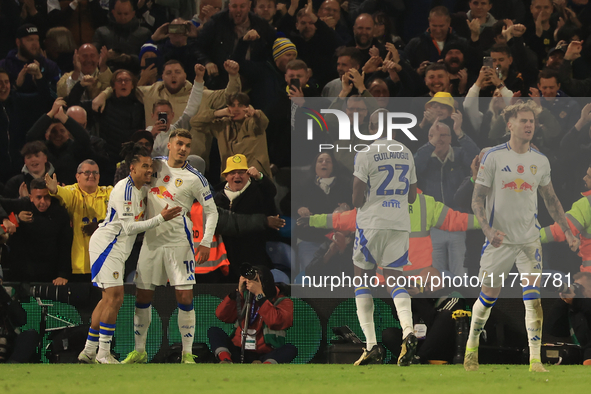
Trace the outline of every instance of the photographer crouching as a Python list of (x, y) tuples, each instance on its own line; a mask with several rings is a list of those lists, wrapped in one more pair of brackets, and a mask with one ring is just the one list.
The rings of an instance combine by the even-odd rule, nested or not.
[(293, 323), (293, 301), (285, 295), (285, 291), (282, 284), (275, 284), (271, 271), (263, 266), (252, 266), (248, 264), (243, 264), (237, 290), (233, 291), (225, 297), (216, 310), (216, 317), (225, 323), (234, 323), (236, 328), (230, 338), (221, 328), (212, 327), (207, 331), (212, 351), (221, 363), (231, 363), (235, 362), (272, 364), (289, 363), (297, 356), (297, 348), (293, 345), (285, 343), (286, 331)]
[(581, 346), (583, 353), (583, 364), (591, 366), (591, 273), (587, 272), (579, 272), (573, 276), (574, 283), (567, 289), (559, 293), (561, 299), (556, 301), (549, 313), (545, 317), (548, 333), (554, 336), (561, 337), (572, 337)]

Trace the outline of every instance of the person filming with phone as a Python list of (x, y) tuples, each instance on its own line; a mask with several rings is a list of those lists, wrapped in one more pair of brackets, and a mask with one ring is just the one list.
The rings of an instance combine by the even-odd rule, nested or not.
[(283, 285), (275, 283), (271, 272), (266, 266), (253, 266), (245, 262), (241, 267), (241, 273), (237, 289), (230, 292), (216, 308), (216, 317), (226, 323), (234, 323), (236, 328), (229, 337), (220, 327), (210, 327), (208, 331), (208, 338), (211, 345), (211, 349), (220, 363), (232, 363), (237, 362), (259, 364), (271, 364), (290, 363), (297, 355), (298, 351), (294, 345), (286, 343), (286, 330), (293, 325), (293, 301), (286, 295)]
[(163, 63), (172, 59), (178, 60), (182, 65), (187, 75), (187, 80), (192, 81), (195, 77), (192, 66), (199, 62), (198, 50), (194, 39), (197, 37), (199, 28), (193, 23), (182, 18), (176, 18), (169, 23), (165, 23), (158, 27), (152, 35), (150, 43), (158, 48), (159, 56)]

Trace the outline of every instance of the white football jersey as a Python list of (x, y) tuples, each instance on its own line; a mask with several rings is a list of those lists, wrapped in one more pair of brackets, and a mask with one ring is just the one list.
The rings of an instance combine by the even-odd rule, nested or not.
[[(358, 210), (356, 220), (358, 229), (389, 229), (410, 232), (410, 220), (408, 204), (408, 194), (410, 185), (416, 183), (416, 173), (413, 155), (407, 147), (396, 141), (376, 140), (369, 148), (368, 152), (360, 152), (356, 155), (353, 175), (368, 185), (365, 204)], [(386, 149), (386, 145), (393, 145), (398, 143), (402, 149), (398, 152), (390, 152)]]
[(138, 189), (135, 185), (130, 175), (117, 183), (111, 193), (105, 219), (99, 226), (90, 239), (89, 248), (92, 252), (102, 253), (108, 249), (109, 255), (114, 250), (116, 254), (120, 253), (119, 258), (127, 258), (132, 250), (137, 234), (127, 235), (123, 229), (123, 221), (133, 221), (137, 222), (143, 220), (146, 206), (144, 201), (147, 191), (146, 187)]
[(486, 199), (486, 211), (489, 225), (506, 234), (503, 243), (512, 244), (522, 244), (531, 242), (538, 238), (540, 226), (537, 220), (537, 190), (539, 186), (546, 186), (551, 182), (549, 161), (543, 154), (536, 150), (531, 148), (525, 153), (521, 154), (514, 152), (508, 142), (490, 149), (484, 156), (475, 182), (491, 188), (490, 192)]
[(217, 209), (213, 200), (209, 185), (204, 176), (186, 162), (181, 168), (173, 168), (168, 165), (166, 156), (153, 159), (153, 179), (148, 191), (148, 206), (146, 210), (147, 219), (157, 215), (167, 206), (171, 208), (177, 206), (182, 208), (181, 215), (146, 232), (144, 240), (151, 248), (162, 246), (181, 246), (190, 245), (193, 250), (193, 225), (189, 214), (193, 203), (196, 199), (203, 206), (206, 219), (205, 231), (201, 245), (209, 247), (211, 243), (217, 222)]

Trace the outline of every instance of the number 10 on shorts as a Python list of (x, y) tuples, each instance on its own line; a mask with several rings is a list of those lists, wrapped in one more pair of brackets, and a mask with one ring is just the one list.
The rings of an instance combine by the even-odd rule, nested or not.
[(185, 265), (187, 270), (187, 274), (191, 274), (194, 273), (195, 268), (195, 264), (193, 260), (189, 260), (191, 261), (183, 261), (183, 262)]

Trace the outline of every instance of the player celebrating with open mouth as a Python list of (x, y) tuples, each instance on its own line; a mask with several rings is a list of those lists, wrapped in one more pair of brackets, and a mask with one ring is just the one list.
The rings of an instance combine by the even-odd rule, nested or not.
[(501, 291), (509, 272), (515, 263), (520, 274), (525, 310), (525, 323), (529, 342), (530, 372), (547, 372), (541, 362), (542, 321), (543, 317), (540, 290), (540, 276), (542, 272), (542, 251), (537, 220), (537, 191), (539, 191), (552, 218), (560, 225), (572, 250), (578, 250), (579, 240), (571, 233), (562, 206), (555, 193), (551, 181), (549, 161), (544, 155), (531, 146), (536, 124), (536, 108), (529, 103), (518, 103), (504, 108), (502, 115), (511, 134), (509, 142), (497, 146), (489, 150), (483, 158), (475, 184), (472, 200), (472, 208), (487, 239), (482, 251), (479, 277), (483, 279), (481, 292), (473, 307), (471, 326), (465, 352), (464, 366), (467, 371), (478, 371), (478, 348), (480, 334)]
[[(147, 354), (145, 349), (148, 329), (151, 321), (151, 303), (156, 286), (164, 286), (168, 282), (174, 287), (178, 308), (178, 325), (182, 339), (182, 363), (195, 363), (192, 351), (195, 327), (195, 312), (193, 308), (193, 287), (195, 283), (195, 263), (201, 264), (207, 261), (218, 218), (217, 208), (213, 200), (209, 185), (204, 176), (186, 162), (191, 150), (191, 135), (186, 129), (177, 129), (170, 133), (168, 145), (169, 157), (155, 158), (153, 164), (155, 179), (148, 194), (147, 217), (153, 217), (164, 205), (182, 207), (182, 215), (160, 226), (146, 232), (139, 257), (136, 280), (137, 294), (134, 320), (135, 348), (122, 363), (127, 364), (147, 362)], [(202, 205), (205, 216), (204, 234), (199, 246), (194, 250), (192, 229), (193, 224), (189, 215), (195, 199)]]

